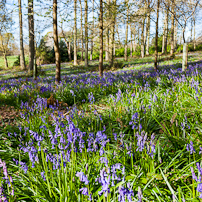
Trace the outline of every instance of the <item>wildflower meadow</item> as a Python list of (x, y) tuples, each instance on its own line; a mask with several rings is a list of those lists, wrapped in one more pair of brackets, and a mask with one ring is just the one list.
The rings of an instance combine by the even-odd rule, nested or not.
[[(144, 70), (124, 69), (112, 72), (107, 72), (101, 77), (96, 73), (81, 73), (73, 75), (63, 76), (59, 85), (54, 84), (55, 78), (51, 76), (45, 77), (38, 77), (36, 81), (31, 78), (8, 79), (0, 81), (0, 103), (9, 106), (14, 106), (20, 111), (20, 117), (16, 119), (16, 126), (7, 126), (0, 128), (0, 201), (71, 202), (85, 202), (89, 201), (106, 202), (173, 202), (200, 201), (202, 197), (202, 146), (201, 142), (202, 134), (202, 60), (190, 65), (183, 73), (179, 65), (163, 65), (155, 72), (152, 67)], [(53, 104), (46, 104), (52, 94), (54, 100)]]

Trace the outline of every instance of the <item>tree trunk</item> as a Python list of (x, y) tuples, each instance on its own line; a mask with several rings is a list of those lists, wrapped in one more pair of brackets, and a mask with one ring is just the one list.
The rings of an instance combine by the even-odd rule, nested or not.
[(168, 37), (168, 21), (169, 11), (167, 8), (166, 17), (165, 24), (166, 22), (165, 27), (165, 43), (164, 44), (165, 46), (164, 51), (165, 49), (165, 54), (167, 54), (167, 47), (168, 39), (167, 41)]
[(126, 28), (125, 43), (125, 55), (124, 53), (125, 57), (125, 61), (129, 60), (128, 59), (127, 53), (128, 45), (128, 25), (129, 21), (128, 23), (129, 19), (129, 10), (128, 1), (126, 0), (127, 14), (126, 24)]
[(60, 71), (60, 54), (59, 47), (58, 38), (57, 21), (57, 0), (53, 0), (53, 31), (54, 47), (55, 54), (56, 70), (55, 81), (56, 85), (57, 83), (58, 85), (61, 80)]
[[(106, 51), (105, 56), (105, 60), (108, 61), (109, 61), (109, 34), (110, 28), (109, 30), (109, 25), (107, 22), (106, 27), (107, 25), (106, 30), (106, 42), (105, 53)], [(106, 16), (107, 14), (106, 18), (110, 23), (110, 14), (109, 10), (110, 0), (107, 0), (107, 9)]]
[(141, 57), (144, 58), (145, 54), (145, 50), (144, 37), (144, 31), (145, 17), (143, 17), (143, 21), (141, 27)]
[(88, 2), (89, 1), (85, 0), (85, 67), (88, 67)]
[[(37, 57), (36, 59), (36, 54), (34, 54), (34, 61), (33, 74), (33, 79), (36, 80), (37, 80), (37, 72), (38, 74), (37, 67), (37, 61), (36, 63)], [(35, 45), (35, 51), (36, 53), (37, 46), (36, 42)]]
[(193, 28), (193, 18), (191, 18), (191, 32), (190, 41), (191, 43), (193, 39), (192, 35), (193, 31), (192, 26)]
[(105, 53), (105, 60), (108, 61), (109, 61), (109, 29), (107, 26), (106, 33), (106, 40)]
[(100, 48), (99, 63), (99, 76), (102, 77), (103, 75), (103, 4), (102, 0), (100, 0), (100, 9), (99, 24), (99, 32), (100, 44)]
[(183, 56), (182, 67), (182, 71), (185, 71), (187, 69), (188, 57), (188, 47), (187, 43), (184, 43), (183, 48)]
[(166, 18), (165, 16), (164, 25), (163, 31), (162, 42), (162, 53), (165, 53), (165, 37), (166, 33), (165, 35), (166, 30), (165, 29), (166, 22)]
[(179, 22), (175, 21), (174, 34), (174, 52), (176, 50), (177, 44), (177, 33), (178, 23)]
[(111, 12), (112, 12), (111, 18), (112, 20), (110, 28), (110, 40), (109, 45), (110, 43), (109, 50), (109, 61), (111, 68), (113, 65), (114, 59), (113, 55), (114, 43), (115, 27), (116, 11), (115, 12), (116, 4), (116, 0), (113, 0), (112, 5), (113, 3), (112, 7), (113, 7)]
[(77, 0), (74, 0), (74, 65), (78, 65), (77, 58)]
[(174, 11), (174, 0), (172, 0), (172, 6), (171, 21), (171, 53), (170, 51), (171, 57), (174, 53), (174, 13), (173, 15)]
[(147, 3), (147, 15), (146, 30), (146, 35), (147, 39), (146, 46), (146, 55), (148, 56), (149, 55), (149, 51), (150, 37), (150, 0), (148, 0)]
[(196, 50), (196, 46), (195, 35), (195, 16), (193, 20), (194, 22), (194, 50)]
[(81, 61), (83, 61), (83, 54), (84, 50), (83, 39), (83, 17), (82, 12), (83, 14), (82, 9), (82, 5), (81, 0), (80, 1), (80, 7), (81, 21), (80, 19), (81, 23), (80, 26), (81, 26), (80, 30), (81, 28), (81, 47), (82, 45), (81, 50)]
[(68, 45), (69, 43), (68, 49), (69, 61), (72, 61), (71, 48), (71, 42), (69, 41)]
[(91, 50), (90, 59), (92, 62), (93, 56), (93, 51), (94, 41), (93, 43), (94, 37), (94, 28), (95, 30), (94, 23), (94, 0), (93, 0), (92, 4), (93, 2), (93, 25), (92, 30), (91, 34), (92, 32), (91, 37)]
[(8, 64), (7, 60), (6, 53), (3, 53), (3, 55), (5, 66), (6, 70), (8, 68)]
[(130, 52), (130, 55), (132, 59), (133, 48), (132, 35), (132, 26), (130, 26), (131, 38)]
[(24, 50), (23, 43), (23, 35), (22, 20), (22, 11), (21, 4), (21, 0), (18, 0), (19, 12), (19, 20), (20, 36), (20, 61), (21, 69), (24, 70), (26, 69), (25, 62)]
[(154, 70), (157, 71), (157, 65), (158, 51), (158, 24), (159, 12), (160, 0), (158, 0), (157, 5), (157, 14), (156, 25), (156, 29), (155, 44), (155, 57), (154, 66)]
[(33, 0), (28, 0), (28, 18), (29, 34), (29, 72), (33, 70), (34, 64), (34, 51), (35, 53), (34, 46), (34, 17), (33, 4)]

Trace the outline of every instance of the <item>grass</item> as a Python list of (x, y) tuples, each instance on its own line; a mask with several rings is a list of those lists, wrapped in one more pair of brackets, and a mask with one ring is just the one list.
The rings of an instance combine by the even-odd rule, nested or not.
[[(187, 71), (182, 73), (178, 59), (171, 61), (169, 66), (166, 61), (162, 62), (157, 73), (153, 71), (152, 64), (142, 65), (140, 69), (131, 64), (119, 71), (106, 72), (101, 80), (96, 72), (90, 73), (79, 73), (83, 67), (75, 68), (77, 74), (71, 75), (69, 71), (63, 75), (61, 84), (57, 86), (54, 83), (54, 67), (47, 72), (48, 76), (40, 77), (37, 81), (22, 79), (2, 80), (0, 85), (0, 104), (14, 105), (21, 110), (22, 114), (15, 127), (7, 127), (1, 130), (0, 159), (6, 163), (7, 177), (10, 181), (3, 179), (5, 172), (0, 172), (0, 187), (4, 188), (3, 192), (10, 201), (91, 201), (107, 202), (126, 201), (173, 201), (177, 202), (192, 201), (200, 201), (199, 195), (202, 191), (200, 187), (201, 163), (202, 159), (201, 154), (202, 109), (201, 100), (202, 62), (193, 63), (196, 57), (200, 60), (199, 56), (189, 57), (190, 65)], [(47, 106), (47, 100), (52, 92), (54, 106)], [(14, 196), (11, 194), (14, 189)], [(68, 104), (67, 109), (64, 104)]]

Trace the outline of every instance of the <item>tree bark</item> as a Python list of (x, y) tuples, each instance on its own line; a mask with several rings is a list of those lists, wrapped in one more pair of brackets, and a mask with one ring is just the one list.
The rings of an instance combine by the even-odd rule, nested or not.
[[(106, 30), (106, 40), (105, 55), (105, 60), (108, 61), (109, 61), (109, 34), (110, 28), (109, 30), (109, 25), (107, 22), (106, 27), (107, 25)], [(110, 9), (109, 11), (110, 0), (107, 0), (107, 8), (108, 6), (106, 14), (106, 18), (110, 23)]]
[(8, 64), (7, 60), (6, 53), (3, 53), (4, 62), (6, 70), (8, 68)]
[(166, 18), (165, 16), (164, 25), (163, 31), (162, 42), (162, 53), (165, 53), (165, 42), (166, 28), (165, 30), (166, 22)]
[(165, 54), (167, 54), (167, 47), (168, 39), (167, 41), (168, 37), (168, 20), (169, 14), (169, 10), (167, 9), (166, 13), (166, 17), (165, 24), (166, 22), (165, 27), (165, 43), (164, 44), (165, 46), (164, 51), (165, 49)]
[(92, 32), (91, 37), (91, 50), (90, 59), (92, 62), (93, 56), (93, 51), (94, 41), (93, 43), (94, 37), (94, 31), (95, 27), (94, 26), (94, 0), (93, 0), (92, 5), (93, 3), (93, 24), (92, 27), (93, 25), (92, 30), (91, 34)]
[(69, 61), (72, 61), (71, 48), (71, 42), (69, 41), (68, 45), (69, 43), (68, 49)]
[(155, 57), (154, 66), (154, 70), (157, 71), (157, 65), (158, 51), (158, 24), (159, 12), (160, 0), (158, 0), (157, 5), (157, 14), (156, 25), (156, 29), (155, 44)]
[(22, 25), (23, 27), (22, 22), (22, 11), (21, 4), (21, 0), (18, 0), (19, 12), (19, 20), (20, 36), (20, 61), (21, 69), (24, 70), (26, 69), (25, 62), (24, 50), (23, 41), (23, 32)]
[(171, 52), (170, 50), (171, 57), (174, 53), (174, 0), (172, 0), (172, 6), (171, 10), (172, 8), (171, 19)]
[(178, 23), (179, 22), (175, 21), (174, 32), (174, 52), (176, 50), (177, 44), (177, 33)]
[(78, 65), (77, 58), (77, 0), (74, 0), (74, 65)]
[(132, 59), (133, 47), (132, 34), (132, 26), (130, 26), (130, 28), (131, 38), (130, 36), (131, 40), (130, 51), (130, 55)]
[(194, 22), (194, 50), (196, 50), (196, 46), (195, 35), (195, 16), (193, 20)]
[(56, 68), (55, 83), (58, 84), (59, 84), (61, 80), (60, 71), (60, 54), (59, 47), (58, 38), (57, 21), (57, 0), (53, 0), (53, 30), (54, 46), (55, 56)]
[(141, 27), (141, 57), (144, 58), (145, 54), (145, 49), (144, 36), (144, 27), (145, 21), (145, 17), (144, 15), (143, 20)]
[(102, 0), (100, 0), (100, 9), (99, 24), (99, 32), (100, 44), (100, 48), (99, 63), (99, 76), (102, 77), (103, 75), (103, 4)]
[(85, 67), (88, 67), (88, 4), (87, 0), (85, 0)]
[(28, 19), (29, 35), (29, 71), (30, 73), (33, 69), (34, 65), (34, 56), (35, 52), (34, 45), (34, 17), (33, 4), (33, 0), (28, 0)]
[(129, 19), (129, 11), (128, 0), (126, 0), (125, 4), (126, 2), (127, 12), (126, 27), (125, 43), (125, 61), (129, 60), (128, 59), (127, 53), (128, 45), (128, 25), (129, 21), (128, 23)]
[(84, 50), (83, 39), (83, 17), (82, 12), (83, 14), (82, 9), (82, 5), (81, 0), (80, 1), (80, 7), (81, 21), (80, 19), (81, 23), (80, 21), (81, 25), (80, 23), (81, 29), (80, 27), (81, 31), (81, 61), (83, 61), (83, 54)]
[(193, 40), (192, 34), (193, 32), (193, 28), (192, 30), (193, 24), (193, 18), (191, 18), (191, 31), (190, 42), (194, 41)]
[(150, 0), (148, 0), (147, 5), (147, 14), (146, 29), (146, 55), (148, 56), (149, 55), (149, 51), (150, 37)]
[(109, 45), (110, 43), (109, 50), (109, 61), (110, 67), (112, 67), (114, 62), (114, 58), (113, 53), (114, 45), (113, 47), (114, 43), (115, 28), (116, 12), (116, 0), (113, 0), (112, 4), (112, 8), (111, 13), (112, 13), (111, 18), (112, 19), (110, 29), (110, 38)]

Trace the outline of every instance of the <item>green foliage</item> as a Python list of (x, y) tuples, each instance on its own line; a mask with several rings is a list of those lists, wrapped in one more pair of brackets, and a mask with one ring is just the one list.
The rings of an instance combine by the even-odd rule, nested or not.
[(134, 53), (133, 51), (133, 56), (140, 56), (141, 54), (141, 48), (138, 44), (138, 46), (136, 46), (136, 49)]
[[(124, 57), (125, 53), (125, 48), (123, 47), (120, 48), (115, 50), (115, 56), (118, 57)], [(129, 57), (130, 53), (130, 48), (128, 48), (127, 50), (127, 54)]]
[[(54, 47), (47, 47), (46, 42), (44, 38), (42, 38), (40, 42), (40, 44), (37, 48), (36, 54), (37, 58), (40, 58), (42, 64), (47, 64), (54, 63), (55, 61), (55, 54)], [(68, 62), (69, 60), (67, 47), (64, 41), (62, 40), (60, 40), (59, 44), (59, 48), (60, 52), (61, 62)], [(73, 58), (73, 55), (72, 56)]]
[[(20, 66), (20, 56), (20, 55), (16, 57), (18, 58), (14, 61), (13, 65), (14, 67), (19, 66)], [(25, 58), (25, 65), (27, 66), (29, 63), (28, 58)]]

